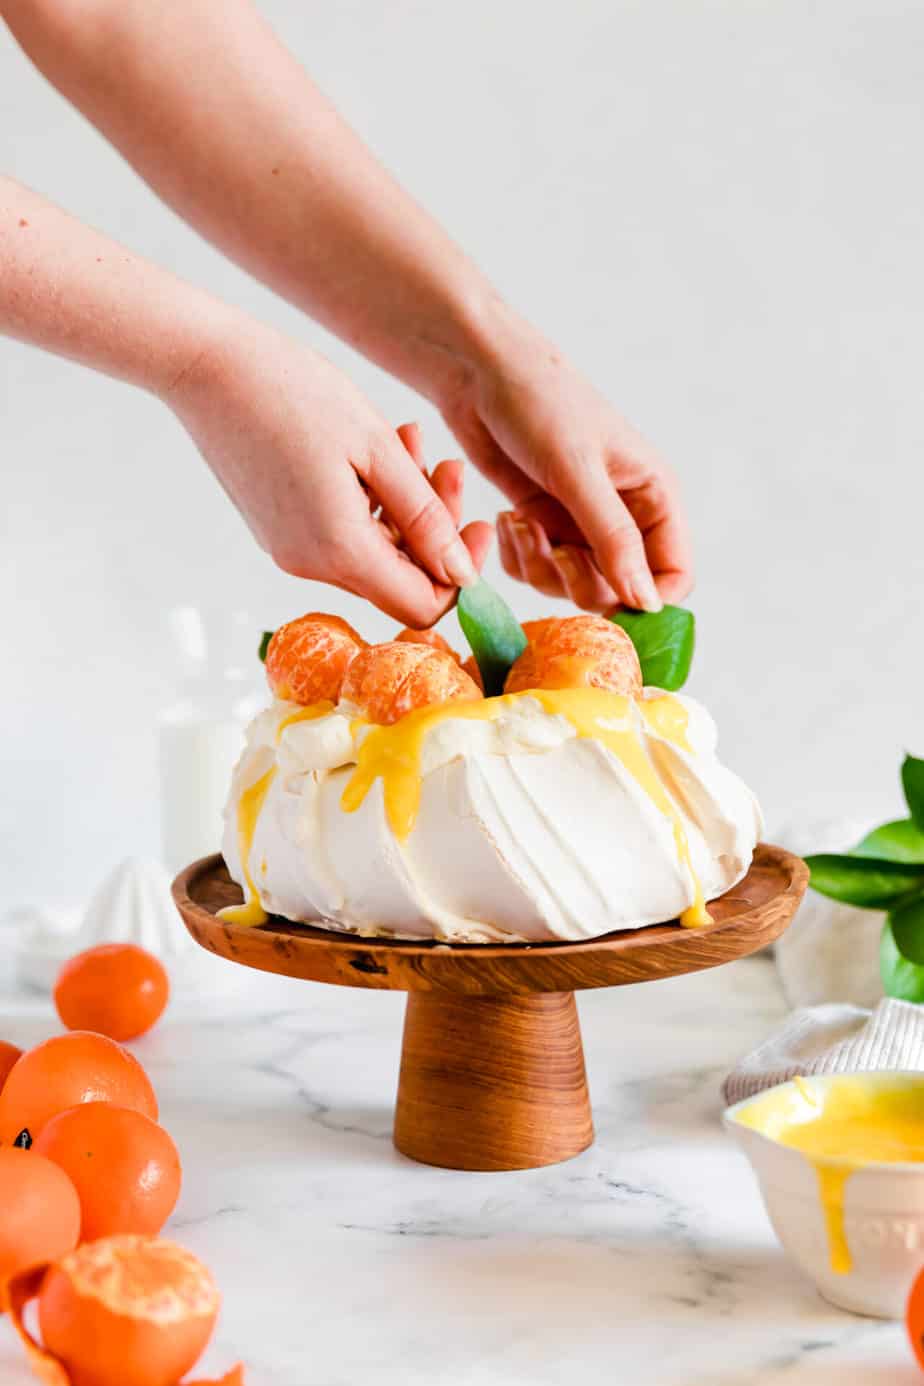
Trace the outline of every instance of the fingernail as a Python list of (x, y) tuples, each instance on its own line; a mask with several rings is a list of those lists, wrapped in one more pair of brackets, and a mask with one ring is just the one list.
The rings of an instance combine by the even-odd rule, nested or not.
[(662, 611), (663, 603), (653, 579), (647, 570), (641, 570), (630, 576), (630, 585), (639, 609), (647, 612), (656, 613)]
[(578, 566), (572, 554), (565, 548), (553, 548), (551, 556), (556, 567), (559, 571), (567, 585), (572, 584), (578, 577)]
[(522, 539), (528, 539), (532, 537), (531, 530), (529, 522), (512, 516), (509, 522), (512, 529), (517, 536)]
[(456, 539), (445, 548), (441, 556), (444, 568), (451, 582), (458, 587), (469, 587), (475, 584), (479, 579), (479, 575), (468, 549), (461, 539)]

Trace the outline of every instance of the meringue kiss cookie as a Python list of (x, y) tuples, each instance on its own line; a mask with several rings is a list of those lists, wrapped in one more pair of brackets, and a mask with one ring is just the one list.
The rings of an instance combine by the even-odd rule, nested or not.
[(238, 923), (260, 923), (268, 913), (359, 934), (438, 938), (457, 942), (578, 940), (680, 917), (691, 928), (709, 921), (705, 905), (745, 876), (762, 826), (758, 805), (744, 784), (717, 761), (715, 724), (692, 699), (647, 688), (639, 699), (585, 687), (533, 690), (417, 708), (390, 725), (369, 725), (350, 705), (305, 707), (278, 700), (251, 724), (227, 803), (223, 851), (232, 877), (244, 888), (246, 904), (222, 913)]

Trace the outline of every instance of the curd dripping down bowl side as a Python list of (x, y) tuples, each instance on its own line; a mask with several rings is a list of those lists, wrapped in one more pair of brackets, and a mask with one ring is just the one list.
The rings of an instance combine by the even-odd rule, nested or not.
[[(842, 1165), (846, 1162), (809, 1156), (740, 1121), (744, 1109), (774, 1093), (795, 1086), (791, 1080), (734, 1104), (723, 1113), (723, 1123), (751, 1162), (771, 1224), (783, 1248), (829, 1303), (856, 1314), (901, 1320), (913, 1282), (924, 1266), (924, 1163), (873, 1162), (855, 1169), (847, 1179), (843, 1193), (844, 1229), (852, 1263), (850, 1271), (841, 1275), (832, 1269), (829, 1234), (819, 1186), (817, 1164)], [(864, 1074), (850, 1073), (850, 1079), (889, 1089), (904, 1085), (919, 1092), (924, 1126), (924, 1073), (880, 1071)], [(819, 1099), (842, 1074), (800, 1079)]]

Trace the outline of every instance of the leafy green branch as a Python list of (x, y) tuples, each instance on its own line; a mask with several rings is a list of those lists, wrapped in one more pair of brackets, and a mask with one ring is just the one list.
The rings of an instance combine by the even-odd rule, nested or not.
[(807, 857), (813, 889), (830, 898), (857, 907), (888, 911), (880, 946), (880, 968), (885, 994), (924, 1004), (924, 759), (906, 755), (900, 777), (910, 816), (880, 825), (846, 854), (823, 853)]

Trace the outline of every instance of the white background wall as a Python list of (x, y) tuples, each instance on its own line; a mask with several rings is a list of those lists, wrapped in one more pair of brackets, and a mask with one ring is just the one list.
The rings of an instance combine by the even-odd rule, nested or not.
[[(716, 713), (727, 760), (757, 788), (772, 820), (834, 811), (878, 813), (896, 806), (896, 764), (904, 745), (924, 750), (921, 712), (924, 316), (921, 51), (924, 10), (904, 3), (717, 0), (505, 0), (276, 3), (263, 6), (280, 33), (386, 162), (452, 230), (516, 304), (539, 321), (671, 458), (682, 474), (697, 541), (699, 650), (691, 687)], [(318, 605), (342, 611), (373, 636), (390, 628), (341, 595), (280, 576), (253, 543), (172, 416), (146, 396), (15, 344), (0, 342), (0, 863), (4, 905), (26, 897), (79, 898), (120, 855), (157, 849), (154, 717), (172, 695), (162, 616), (175, 602), (219, 602), (250, 609), (255, 631)], [(4, 32), (0, 39), (0, 166), (116, 237), (331, 354), (394, 420), (421, 415), (434, 448), (449, 441), (429, 409), (234, 269), (163, 208), (104, 142), (38, 77)], [(492, 490), (473, 475), (467, 503), (470, 517), (497, 509)], [(524, 618), (549, 604), (502, 580)]]

